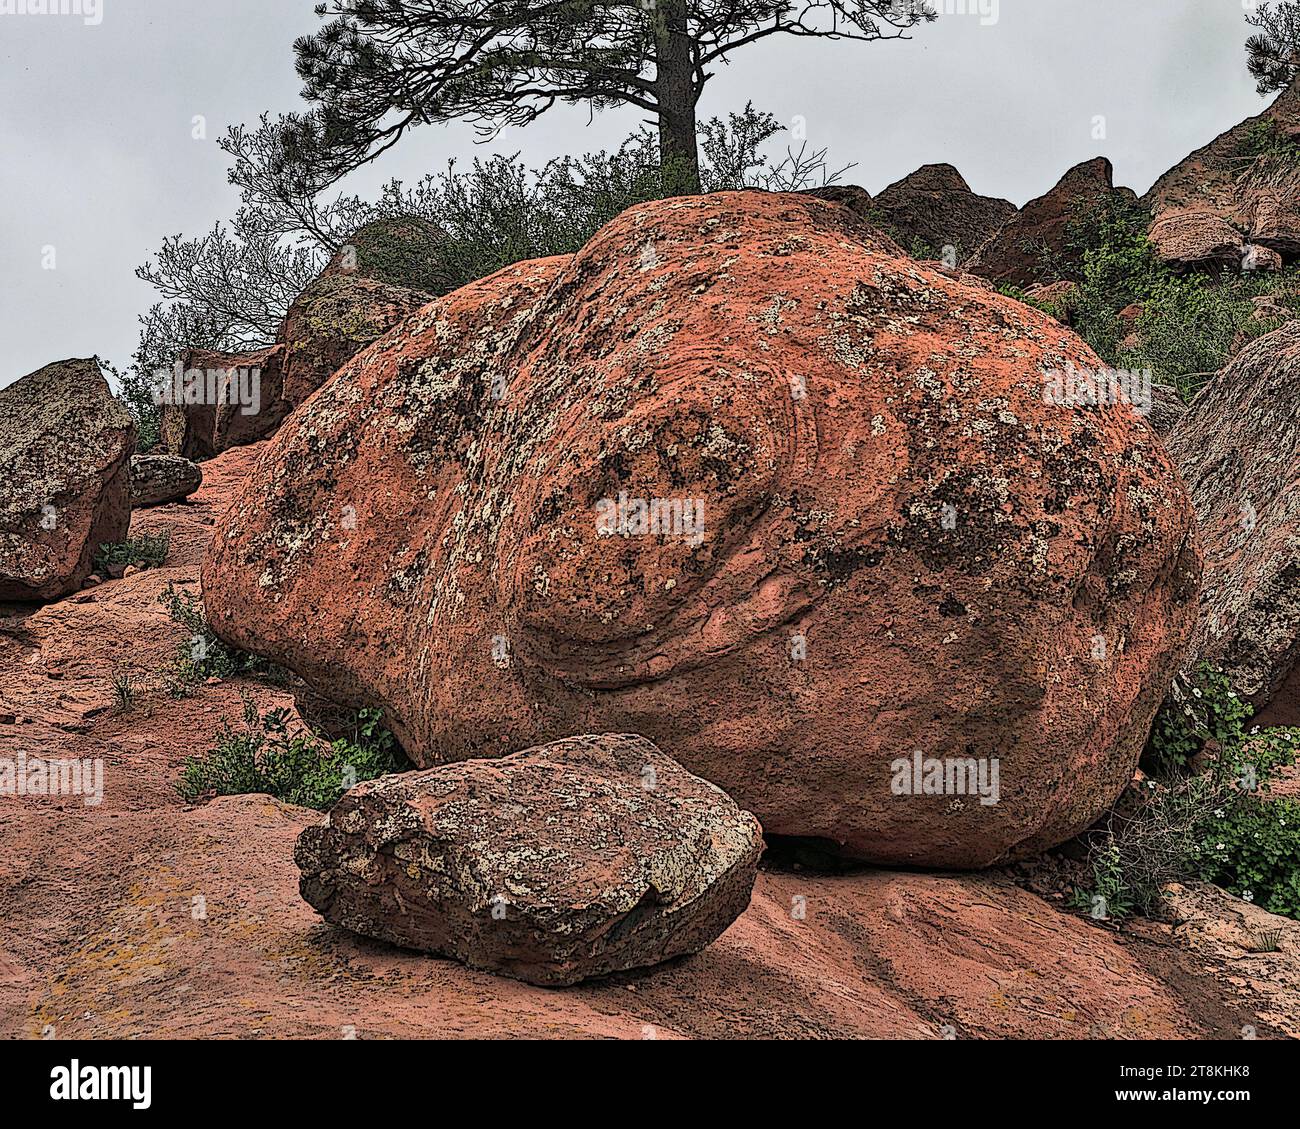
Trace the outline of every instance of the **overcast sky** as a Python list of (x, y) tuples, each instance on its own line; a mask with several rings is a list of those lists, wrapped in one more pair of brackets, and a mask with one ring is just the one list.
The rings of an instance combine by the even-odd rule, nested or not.
[[(98, 354), (125, 366), (135, 348), (136, 318), (154, 299), (132, 273), (169, 234), (197, 235), (234, 212), (238, 196), (225, 180), (226, 158), (215, 145), (227, 125), (301, 107), (291, 48), (294, 38), (317, 27), (313, 0), (102, 0), (102, 23), (89, 27), (79, 16), (0, 15), (0, 386), (57, 359)], [(1100, 154), (1113, 159), (1118, 181), (1142, 192), (1167, 168), (1223, 130), (1264, 108), (1244, 67), (1244, 0), (999, 0), (995, 22), (974, 11), (993, 0), (931, 0), (946, 15), (905, 42), (863, 44), (775, 38), (740, 51), (706, 91), (701, 117), (740, 108), (748, 98), (786, 122), (802, 114), (813, 144), (829, 146), (834, 164), (858, 163), (845, 179), (876, 191), (925, 162), (951, 161), (976, 191), (1022, 203), (1050, 187), (1069, 166)], [(479, 147), (467, 126), (425, 127), (342, 187), (366, 194), (393, 175), (413, 181), (452, 158), (519, 149), (532, 164), (566, 153), (615, 146), (642, 118), (635, 108), (598, 115), (558, 107), (535, 124)], [(195, 115), (206, 117), (207, 140), (192, 139)], [(43, 269), (44, 249), (54, 247), (56, 270)], [(1094, 139), (1097, 116), (1105, 117), (1105, 140)]]

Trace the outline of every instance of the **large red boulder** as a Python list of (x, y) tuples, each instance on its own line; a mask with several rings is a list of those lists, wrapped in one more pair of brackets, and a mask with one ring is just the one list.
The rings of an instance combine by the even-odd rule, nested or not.
[(103, 544), (123, 541), (131, 521), (130, 460), (137, 437), (132, 418), (113, 396), (96, 359), (75, 359), (52, 364), (0, 390), (0, 601), (51, 601), (81, 589)]
[(1199, 393), (1166, 440), (1196, 504), (1205, 552), (1205, 580), (1196, 639), (1189, 666), (1204, 660), (1225, 670), (1236, 692), (1259, 708), (1269, 707), (1267, 723), (1300, 725), (1300, 491), (1300, 433), (1296, 426), (1300, 381), (1300, 321), (1292, 321), (1249, 345)]
[(203, 568), (213, 629), (234, 645), (275, 658), (336, 701), (377, 705), (420, 765), (502, 754), (575, 733), (638, 732), (758, 815), (769, 834), (819, 837), (867, 860), (937, 866), (981, 866), (1057, 844), (1089, 825), (1122, 791), (1193, 627), (1199, 571), (1191, 504), (1154, 431), (1125, 403), (1086, 406), (1052, 393), (1054, 372), (1097, 370), (1101, 362), (1080, 339), (1038, 310), (915, 264), (841, 208), (800, 195), (727, 193), (639, 205), (606, 226), (576, 256), (518, 264), (436, 301), (335, 374), (270, 444)]

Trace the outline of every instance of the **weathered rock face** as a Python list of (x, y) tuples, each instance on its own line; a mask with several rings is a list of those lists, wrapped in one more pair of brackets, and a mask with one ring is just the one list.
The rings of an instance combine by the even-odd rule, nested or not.
[(362, 276), (337, 272), (332, 269), (309, 286), (290, 307), (279, 337), (284, 351), (284, 398), (291, 406), (298, 407), (343, 364), (431, 300), (432, 294), (398, 287)]
[(450, 286), (446, 269), (442, 261), (442, 252), (447, 236), (439, 226), (421, 217), (405, 216), (379, 220), (367, 225), (352, 235), (345, 247), (336, 254), (323, 272), (323, 276), (347, 275), (368, 279), (406, 290), (417, 290), (434, 296), (446, 293)]
[(640, 737), (610, 735), (568, 739), (496, 760), (478, 760), (373, 781), (356, 787), (332, 810), (327, 825), (304, 830), (295, 852), (303, 897), (327, 919), (360, 933), (537, 984), (562, 986), (700, 951), (724, 932), (749, 904), (763, 844), (759, 823), (717, 788), (691, 775)]
[(1189, 212), (1164, 217), (1154, 222), (1148, 235), (1160, 260), (1174, 267), (1197, 266), (1241, 268), (1249, 250), (1241, 233), (1221, 217), (1207, 212)]
[(135, 455), (131, 461), (131, 500), (133, 508), (144, 508), (182, 500), (189, 497), (199, 489), (203, 480), (202, 470), (194, 463), (177, 455)]
[(1193, 661), (1208, 660), (1224, 667), (1238, 693), (1261, 708), (1292, 679), (1300, 646), (1300, 490), (1300, 417), (1297, 413), (1297, 379), (1300, 372), (1300, 322), (1291, 322), (1249, 345), (1198, 395), (1167, 441), (1194, 498), (1205, 545), (1205, 582)]
[(54, 363), (0, 390), (0, 601), (51, 601), (78, 590), (89, 575), (101, 544), (122, 541), (130, 524), (129, 461), (135, 442), (135, 426), (130, 416), (113, 395), (95, 359), (81, 359)]
[(806, 194), (815, 198), (838, 204), (848, 210), (860, 220), (870, 222), (873, 214), (873, 199), (866, 189), (856, 185), (836, 185), (832, 184), (805, 190)]
[(1070, 245), (1070, 224), (1110, 200), (1133, 199), (1130, 190), (1114, 188), (1112, 162), (1099, 157), (1074, 167), (1045, 195), (1029, 202), (980, 247), (965, 264), (965, 269), (995, 283), (1025, 287), (1053, 279), (1043, 276), (1049, 267), (1072, 278), (1080, 264)]
[[(821, 837), (862, 858), (938, 866), (979, 866), (1058, 843), (1088, 825), (1122, 790), (1192, 628), (1199, 566), (1188, 499), (1155, 433), (1125, 405), (1078, 409), (1046, 402), (1044, 371), (1102, 366), (1080, 339), (1037, 310), (914, 263), (838, 208), (801, 195), (733, 193), (641, 205), (605, 227), (577, 256), (519, 264), (437, 301), (338, 372), (276, 437), (203, 569), (208, 613), (223, 638), (286, 664), (335, 701), (381, 704), (406, 750), (424, 765), (512, 751), (578, 732), (637, 731), (757, 814), (769, 833)], [(915, 780), (895, 763), (919, 750), (928, 758), (998, 760), (1000, 799), (907, 794)]]
[(1147, 420), (1160, 436), (1169, 435), (1187, 410), (1187, 406), (1176, 388), (1168, 385), (1153, 384), (1152, 391), (1151, 409), (1147, 416)]
[[(1234, 232), (1240, 245), (1258, 244), (1290, 260), (1300, 254), (1300, 168), (1293, 154), (1300, 135), (1300, 84), (1292, 84), (1260, 115), (1243, 121), (1185, 158), (1160, 178), (1140, 201), (1153, 217), (1152, 234), (1166, 260), (1192, 265), (1205, 261), (1206, 244), (1222, 244), (1226, 238), (1225, 228)], [(1271, 269), (1272, 259), (1259, 255), (1242, 263), (1246, 269)], [(1197, 238), (1169, 239), (1167, 232), (1192, 229), (1191, 224), (1203, 234)], [(1219, 236), (1209, 237), (1211, 217), (1219, 221)]]
[(976, 195), (955, 167), (945, 163), (925, 166), (883, 190), (874, 200), (874, 210), (881, 224), (909, 252), (919, 246), (927, 249), (930, 257), (941, 258), (944, 247), (953, 247), (958, 262), (968, 258), (1003, 227), (1017, 212), (1015, 205), (1006, 200)]
[(256, 443), (274, 433), (292, 409), (284, 394), (284, 347), (277, 345), (244, 353), (224, 353), (192, 348), (181, 353), (179, 380), (173, 375), (164, 391), (161, 443), (167, 452), (191, 460), (205, 460), (234, 447)]

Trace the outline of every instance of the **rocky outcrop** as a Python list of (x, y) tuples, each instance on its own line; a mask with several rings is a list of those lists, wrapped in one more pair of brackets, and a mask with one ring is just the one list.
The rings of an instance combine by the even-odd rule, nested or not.
[(438, 225), (429, 220), (414, 216), (397, 216), (375, 221), (359, 229), (333, 257), (321, 277), (344, 275), (370, 280), (400, 289), (420, 291), (431, 296), (446, 293), (451, 286), (444, 258), (447, 235)]
[(1167, 441), (1195, 501), (1205, 552), (1205, 579), (1193, 661), (1210, 661), (1224, 668), (1238, 693), (1261, 708), (1280, 690), (1293, 699), (1300, 686), (1295, 660), (1300, 652), (1300, 494), (1294, 487), (1300, 476), (1300, 431), (1297, 427), (1296, 389), (1300, 363), (1300, 322), (1293, 321), (1250, 344), (1200, 392)]
[(0, 390), (0, 601), (51, 601), (78, 590), (89, 575), (101, 544), (122, 541), (130, 521), (129, 460), (135, 444), (135, 423), (113, 395), (95, 359), (55, 362)]
[(717, 788), (691, 775), (640, 737), (611, 735), (568, 739), (496, 760), (475, 760), (358, 785), (334, 808), (325, 827), (305, 830), (295, 851), (303, 897), (328, 920), (359, 933), (537, 984), (559, 987), (701, 951), (724, 931), (748, 906), (763, 844), (760, 825)]
[(1185, 158), (1158, 180), (1140, 202), (1152, 215), (1152, 236), (1166, 262), (1184, 266), (1210, 264), (1243, 266), (1247, 269), (1273, 269), (1274, 259), (1261, 251), (1230, 264), (1227, 244), (1233, 239), (1247, 252), (1253, 243), (1287, 260), (1300, 255), (1300, 84), (1292, 84), (1262, 113), (1242, 122)]
[(1024, 288), (1037, 283), (1076, 278), (1081, 268), (1081, 257), (1071, 238), (1071, 225), (1085, 219), (1089, 214), (1113, 201), (1127, 202), (1133, 198), (1130, 190), (1114, 188), (1113, 168), (1109, 160), (1099, 157), (1075, 166), (1046, 194), (1029, 202), (978, 248), (965, 265), (966, 270), (1000, 285), (1008, 284)]
[(202, 484), (203, 478), (202, 470), (194, 463), (178, 456), (150, 454), (134, 456), (131, 461), (131, 500), (133, 508), (144, 508), (184, 500), (196, 492)]
[(293, 407), (299, 406), (338, 369), (406, 318), (433, 299), (430, 293), (406, 289), (359, 275), (331, 270), (311, 284), (290, 306), (279, 337), (284, 357), (284, 400)]
[(1201, 266), (1240, 269), (1249, 251), (1246, 241), (1238, 230), (1220, 217), (1208, 212), (1189, 212), (1163, 217), (1154, 222), (1148, 236), (1159, 259), (1166, 264), (1176, 267)]
[[(234, 488), (255, 470), (259, 447), (230, 450), (204, 465), (205, 483), (189, 504), (136, 512), (131, 534), (167, 533), (173, 547), (167, 565), (38, 609), (0, 609), (0, 754), (105, 760), (104, 802), (0, 797), (0, 1039), (276, 1038), (925, 1039), (1236, 1039), (1251, 1025), (1260, 1039), (1299, 1034), (1293, 987), (1295, 941), (1283, 935), (1280, 953), (1259, 953), (1256, 937), (1285, 925), (1227, 896), (1177, 906), (1178, 932), (1101, 929), (995, 873), (965, 876), (859, 869), (831, 875), (793, 867), (775, 851), (760, 871), (749, 908), (715, 943), (691, 958), (554, 991), (369, 940), (326, 924), (300, 897), (294, 842), (322, 816), (251, 794), (186, 805), (174, 786), (187, 759), (213, 746), (250, 693), (261, 711), (294, 706), (286, 691), (235, 677), (182, 701), (142, 687), (170, 660), (187, 630), (171, 621), (157, 598), (166, 582), (192, 579)], [(114, 709), (113, 680), (125, 667), (141, 690), (138, 708), (123, 717)]]
[[(209, 616), (223, 639), (289, 666), (334, 701), (381, 704), (404, 747), (422, 765), (509, 752), (577, 732), (637, 731), (760, 817), (769, 833), (820, 837), (861, 858), (937, 866), (979, 866), (1061, 842), (1090, 824), (1122, 789), (1192, 627), (1198, 572), (1190, 504), (1154, 432), (1125, 404), (1086, 408), (1048, 403), (1045, 371), (1096, 370), (1102, 362), (1057, 322), (1013, 300), (922, 268), (835, 207), (803, 196), (734, 192), (631, 208), (573, 257), (518, 264), (432, 304), (334, 376), (278, 435), (203, 570)], [(983, 776), (934, 795), (934, 763)]]
[(948, 164), (925, 165), (875, 196), (873, 212), (876, 221), (908, 251), (924, 247), (927, 257), (942, 259), (946, 248), (952, 248), (953, 262), (965, 261), (1013, 217), (1018, 209), (1009, 201), (976, 195), (956, 168)]
[(186, 349), (162, 390), (161, 444), (167, 453), (198, 462), (231, 448), (255, 443), (274, 433), (292, 409), (284, 394), (284, 347), (277, 345), (242, 353), (228, 353), (197, 349)]

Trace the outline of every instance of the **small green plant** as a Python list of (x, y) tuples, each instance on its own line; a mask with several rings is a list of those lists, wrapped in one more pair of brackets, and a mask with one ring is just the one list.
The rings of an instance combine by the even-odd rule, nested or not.
[(1238, 749), (1218, 755), (1210, 770), (1225, 784), (1222, 802), (1202, 821), (1196, 863), (1196, 876), (1215, 884), (1248, 901), (1254, 902), (1272, 913), (1300, 919), (1300, 802), (1292, 798), (1267, 795), (1281, 768), (1294, 762), (1300, 750), (1300, 729), (1273, 729), (1254, 732)]
[(1092, 883), (1074, 893), (1073, 906), (1087, 911), (1099, 897), (1113, 918), (1134, 911), (1150, 914), (1158, 912), (1161, 888), (1172, 881), (1205, 880), (1275, 913), (1300, 919), (1300, 801), (1268, 795), (1272, 781), (1300, 755), (1300, 729), (1246, 727), (1252, 710), (1232, 690), (1225, 674), (1204, 664), (1190, 677), (1180, 677), (1158, 716), (1143, 761), (1149, 775), (1145, 793), (1136, 804), (1118, 807), (1088, 841)]
[(381, 712), (363, 709), (354, 716), (348, 736), (331, 741), (304, 727), (291, 730), (288, 711), (274, 710), (261, 715), (252, 699), (245, 694), (242, 728), (224, 725), (215, 745), (204, 757), (187, 759), (177, 791), (190, 803), (208, 795), (267, 794), (286, 803), (322, 810), (330, 809), (353, 786), (362, 781), (409, 768), (391, 733), (384, 726)]
[(251, 675), (276, 678), (281, 672), (266, 659), (227, 646), (211, 630), (198, 597), (169, 584), (158, 600), (166, 607), (172, 620), (187, 630), (189, 636), (178, 643), (172, 664), (164, 674), (164, 682), (171, 696), (178, 699), (190, 697), (198, 685), (210, 678), (227, 678), (240, 675)]
[(1275, 119), (1261, 119), (1251, 123), (1246, 131), (1241, 151), (1242, 162), (1252, 162), (1261, 157), (1273, 158), (1289, 164), (1300, 164), (1300, 147), (1283, 133)]
[(1256, 934), (1253, 940), (1253, 951), (1259, 953), (1271, 953), (1280, 951), (1283, 934), (1281, 930), (1265, 930)]
[(1095, 920), (1122, 920), (1130, 916), (1135, 908), (1135, 898), (1130, 875), (1126, 870), (1124, 857), (1114, 834), (1108, 831), (1102, 842), (1091, 852), (1089, 860), (1092, 882), (1086, 887), (1076, 888), (1068, 904), (1076, 911), (1087, 914)]
[(123, 542), (102, 544), (94, 559), (94, 570), (105, 577), (119, 574), (122, 569), (132, 565), (146, 569), (163, 567), (170, 550), (170, 531), (159, 534), (142, 534)]
[(1193, 756), (1211, 739), (1223, 747), (1237, 747), (1246, 737), (1246, 725), (1251, 715), (1251, 709), (1234, 694), (1227, 676), (1207, 663), (1201, 663), (1190, 676), (1180, 674), (1175, 679), (1169, 694), (1157, 715), (1143, 758), (1143, 765), (1155, 778), (1170, 778), (1187, 767)]
[(137, 688), (130, 672), (125, 670), (120, 670), (114, 674), (113, 682), (114, 704), (114, 712), (120, 715), (128, 713), (134, 708), (137, 698)]

